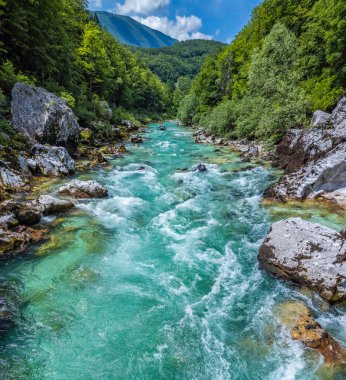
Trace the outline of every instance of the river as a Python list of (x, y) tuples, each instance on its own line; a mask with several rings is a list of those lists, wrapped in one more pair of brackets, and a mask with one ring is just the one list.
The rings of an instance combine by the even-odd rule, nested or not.
[[(77, 209), (62, 219), (58, 217), (49, 242), (22, 257), (3, 262), (0, 270), (1, 292), (11, 299), (17, 309), (16, 326), (0, 339), (0, 374), (3, 379), (222, 379), (243, 380), (247, 379), (308, 380), (320, 378), (321, 358), (290, 339), (289, 333), (277, 320), (277, 304), (292, 300), (302, 300), (317, 312), (319, 322), (338, 339), (346, 345), (346, 314), (343, 309), (319, 309), (306, 294), (261, 272), (257, 264), (258, 249), (273, 220), (295, 214), (339, 229), (345, 222), (345, 216), (329, 210), (299, 205), (289, 208), (282, 206), (263, 206), (261, 196), (264, 190), (276, 177), (277, 173), (265, 166), (242, 163), (237, 155), (224, 148), (195, 144), (190, 130), (167, 123), (168, 131), (159, 131), (156, 125), (149, 126), (144, 145), (129, 147), (131, 153), (119, 159), (112, 160), (112, 168), (95, 170), (78, 176), (83, 179), (95, 179), (109, 188), (109, 199), (81, 201)], [(208, 172), (193, 171), (194, 166), (201, 162), (206, 164)]]

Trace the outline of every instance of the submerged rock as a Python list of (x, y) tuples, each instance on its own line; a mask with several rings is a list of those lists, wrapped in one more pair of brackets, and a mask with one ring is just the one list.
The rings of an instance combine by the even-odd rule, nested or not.
[(63, 195), (67, 195), (76, 198), (86, 199), (87, 198), (104, 198), (108, 196), (108, 190), (96, 181), (86, 181), (74, 180), (69, 183), (63, 186), (59, 189), (59, 193)]
[(70, 152), (74, 152), (78, 146), (79, 136), (79, 125), (73, 113), (64, 100), (49, 92), (42, 88), (38, 88), (22, 83), (16, 83), (12, 91), (12, 124), (19, 132), (26, 136), (32, 141), (66, 147)]
[(33, 156), (34, 156), (33, 160), (37, 169), (42, 175), (55, 177), (68, 175), (75, 172), (75, 163), (69, 154), (67, 150), (63, 147), (53, 147), (44, 145), (36, 144), (32, 149)]
[(200, 163), (194, 168), (194, 171), (202, 172), (206, 172), (207, 171), (207, 167), (204, 164)]
[(315, 350), (320, 353), (323, 357), (326, 365), (333, 365), (344, 364), (346, 361), (346, 350), (332, 337), (316, 322), (307, 306), (301, 302), (291, 301), (279, 305), (278, 313), (279, 321), (284, 325), (290, 329), (292, 339), (302, 342), (307, 347)]
[(346, 298), (346, 242), (343, 236), (339, 233), (326, 227), (298, 218), (292, 218), (277, 222), (273, 224), (259, 251), (259, 259), (260, 267), (272, 274), (286, 280), (290, 280), (305, 286), (318, 293), (325, 299), (332, 303), (344, 301)]

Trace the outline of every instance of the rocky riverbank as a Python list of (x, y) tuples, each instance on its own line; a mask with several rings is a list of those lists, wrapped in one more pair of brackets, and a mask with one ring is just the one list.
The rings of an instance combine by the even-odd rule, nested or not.
[(17, 82), (12, 91), (12, 124), (22, 140), (19, 145), (0, 147), (0, 255), (13, 255), (24, 251), (31, 244), (40, 242), (47, 237), (49, 224), (42, 222), (42, 217), (66, 211), (74, 206), (77, 198), (107, 197), (107, 190), (94, 181), (72, 181), (61, 187), (57, 194), (40, 196), (33, 200), (29, 200), (33, 184), (37, 178), (60, 178), (70, 176), (78, 172), (98, 166), (105, 166), (109, 164), (108, 159), (127, 153), (124, 143), (129, 140), (136, 144), (143, 142), (141, 136), (135, 134), (141, 126), (124, 119), (118, 126), (111, 125), (112, 111), (106, 102), (102, 102), (102, 118), (96, 124), (94, 129), (80, 127), (71, 109), (64, 100), (41, 88), (37, 88)]
[[(227, 140), (210, 135), (203, 129), (198, 129), (194, 134), (197, 143), (205, 143), (228, 147), (239, 152), (243, 161), (258, 160), (270, 160), (273, 167), (283, 170), (283, 175), (279, 181), (268, 188), (263, 195), (265, 199), (278, 202), (313, 200), (331, 202), (342, 210), (346, 208), (346, 98), (342, 98), (331, 114), (320, 111), (314, 112), (310, 129), (296, 129), (290, 130), (276, 148), (275, 152), (267, 152), (263, 145), (252, 141), (237, 141)], [(331, 304), (342, 303), (346, 300), (346, 236), (345, 229), (339, 232), (299, 218), (290, 218), (274, 223), (260, 248), (258, 259), (262, 269), (279, 278), (308, 288)], [(294, 321), (289, 326), (292, 338), (300, 341), (307, 347), (317, 350), (323, 357), (327, 365), (346, 364), (346, 351), (314, 319), (307, 307), (303, 306), (289, 311), (293, 316)]]

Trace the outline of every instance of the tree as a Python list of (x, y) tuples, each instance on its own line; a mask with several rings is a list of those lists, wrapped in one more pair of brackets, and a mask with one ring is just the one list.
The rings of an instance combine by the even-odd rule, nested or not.
[(299, 65), (300, 61), (297, 53), (298, 49), (298, 41), (294, 34), (287, 29), (283, 24), (278, 23), (273, 28), (270, 34), (264, 41), (262, 49), (255, 52), (252, 58), (248, 80), (248, 87), (245, 95), (239, 103), (237, 109), (236, 132), (238, 136), (250, 136), (270, 139), (275, 141), (283, 135), (288, 128), (303, 127), (307, 111), (306, 95), (300, 84), (303, 73)]

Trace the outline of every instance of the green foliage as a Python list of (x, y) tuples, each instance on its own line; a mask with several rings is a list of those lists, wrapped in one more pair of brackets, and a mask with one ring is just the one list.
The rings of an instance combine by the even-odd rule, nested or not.
[[(232, 43), (214, 56), (207, 59), (194, 82), (189, 97), (194, 96), (196, 106), (188, 118), (208, 126), (212, 124), (212, 116), (205, 115), (206, 111), (217, 114), (227, 104), (231, 109), (228, 115), (235, 115), (235, 122), (229, 123), (230, 132), (241, 137), (256, 137), (274, 140), (279, 139), (287, 128), (303, 126), (306, 120), (316, 109), (329, 110), (333, 107), (346, 88), (346, 2), (342, 0), (264, 0), (253, 12), (251, 20), (236, 37)], [(181, 105), (186, 105), (182, 100)]]
[(183, 98), (183, 99), (180, 104), (177, 116), (180, 121), (185, 125), (190, 125), (194, 124), (194, 114), (193, 110), (195, 110), (198, 105), (197, 98), (195, 94), (190, 94)]
[(173, 87), (176, 83), (179, 77), (188, 77), (192, 79), (197, 75), (206, 57), (214, 53), (224, 46), (222, 43), (214, 41), (202, 40), (191, 40), (174, 44), (173, 46), (155, 49), (134, 49), (155, 74), (161, 78), (161, 80)]
[(0, 0), (0, 87), (8, 97), (14, 84), (19, 81), (41, 86), (64, 98), (74, 110), (82, 125), (89, 126), (97, 119), (99, 102), (106, 99), (113, 107), (120, 106), (130, 110), (164, 113), (168, 108), (169, 97), (167, 88), (134, 53), (114, 39), (112, 35), (102, 29), (95, 18), (86, 10), (87, 0), (16, 0), (6, 1)]
[(217, 136), (224, 136), (229, 135), (233, 128), (235, 121), (234, 101), (226, 100), (220, 103), (214, 108), (210, 110), (210, 112), (205, 113), (199, 121), (199, 125), (207, 130), (208, 132)]
[(245, 95), (239, 103), (237, 109), (236, 133), (240, 137), (256, 137), (275, 140), (281, 137), (288, 128), (304, 126), (304, 117), (307, 107), (306, 94), (299, 85), (302, 78), (302, 71), (299, 66), (299, 58), (297, 53), (298, 43), (297, 39), (283, 24), (279, 23), (274, 26), (271, 32), (264, 41), (262, 49), (254, 53), (251, 62), (248, 79), (248, 87)]

